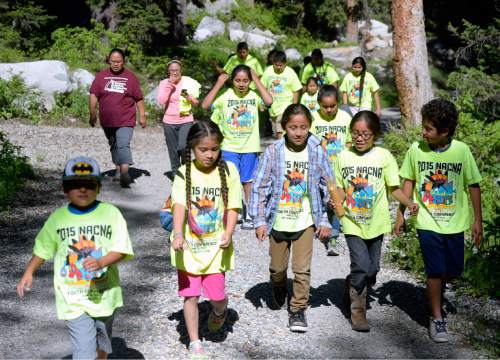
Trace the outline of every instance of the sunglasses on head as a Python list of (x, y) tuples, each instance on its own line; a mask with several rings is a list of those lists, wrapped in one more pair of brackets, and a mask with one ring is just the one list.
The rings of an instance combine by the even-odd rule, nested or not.
[(68, 191), (71, 190), (84, 188), (88, 190), (96, 190), (99, 186), (98, 182), (90, 180), (68, 180), (63, 183), (63, 185), (64, 189)]

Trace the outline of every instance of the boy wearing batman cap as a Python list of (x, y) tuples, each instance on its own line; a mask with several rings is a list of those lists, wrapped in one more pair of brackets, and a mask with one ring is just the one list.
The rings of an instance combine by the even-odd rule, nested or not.
[(86, 157), (78, 157), (67, 161), (62, 178), (63, 189), (69, 200), (68, 204), (54, 211), (49, 217), (36, 238), (32, 257), (17, 287), (18, 294), (22, 299), (26, 291), (31, 291), (34, 273), (46, 260), (54, 259), (54, 284), (57, 314), (58, 319), (65, 320), (71, 340), (73, 351), (73, 359), (85, 359), (106, 358), (111, 351), (111, 333), (114, 311), (123, 305), (117, 263), (123, 259), (129, 259), (134, 255), (125, 220), (120, 212), (115, 206), (97, 200), (102, 178), (98, 164), (94, 159)]

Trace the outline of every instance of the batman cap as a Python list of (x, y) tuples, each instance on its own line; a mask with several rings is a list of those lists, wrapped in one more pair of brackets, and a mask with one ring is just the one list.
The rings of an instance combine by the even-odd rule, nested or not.
[(62, 178), (63, 181), (75, 179), (86, 179), (84, 178), (100, 180), (103, 178), (102, 177), (98, 163), (95, 159), (83, 156), (79, 156), (71, 159), (66, 163)]

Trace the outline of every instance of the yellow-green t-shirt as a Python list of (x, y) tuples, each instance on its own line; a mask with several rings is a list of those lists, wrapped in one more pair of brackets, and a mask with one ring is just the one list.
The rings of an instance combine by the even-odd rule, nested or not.
[(470, 227), (472, 219), (468, 198), (468, 185), (479, 183), (482, 179), (472, 153), (467, 145), (457, 140), (452, 140), (449, 148), (442, 152), (432, 151), (427, 144), (423, 141), (413, 143), (407, 153), (400, 172), (400, 177), (415, 181), (414, 196), (420, 207), (415, 224), (418, 229), (429, 230), (444, 234), (458, 233), (464, 231)]
[(253, 69), (259, 77), (263, 75), (263, 70), (259, 60), (250, 54), (248, 54), (245, 60), (242, 60), (236, 55), (231, 56), (223, 67), (224, 71), (230, 75), (236, 66), (241, 65), (246, 65)]
[[(222, 249), (219, 245), (225, 227), (223, 222), (224, 214), (224, 204), (222, 195), (221, 182), (218, 169), (206, 174), (198, 170), (191, 161), (191, 211), (191, 215), (200, 231), (199, 235), (195, 234), (187, 223), (187, 212), (182, 231), (187, 244), (187, 249), (180, 251), (171, 250), (171, 262), (174, 267), (192, 274), (205, 274), (220, 273), (233, 269), (234, 265), (233, 252), (233, 246), (232, 241), (227, 249)], [(237, 169), (231, 162), (227, 162), (226, 177), (226, 182), (228, 190), (228, 209), (240, 209), (242, 203), (241, 184)], [(172, 188), (172, 206), (178, 204), (186, 207), (186, 183), (185, 178), (186, 164), (179, 168), (181, 176), (177, 173)], [(171, 236), (173, 241), (173, 233)]]
[(308, 152), (307, 147), (303, 150), (299, 152), (292, 152), (285, 146), (285, 175), (282, 194), (278, 207), (275, 222), (273, 226), (273, 230), (288, 232), (297, 232), (305, 229), (313, 224), (311, 208), (307, 185), (308, 163)]
[(313, 122), (311, 128), (311, 132), (321, 140), (321, 144), (327, 154), (329, 162), (333, 171), (337, 154), (346, 148), (346, 144), (352, 141), (349, 127), (351, 120), (351, 116), (346, 112), (339, 109), (333, 119), (327, 120), (320, 111), (313, 113)]
[(69, 211), (68, 206), (59, 208), (50, 215), (36, 238), (33, 253), (44, 260), (54, 259), (54, 283), (57, 317), (62, 320), (72, 320), (85, 313), (92, 317), (104, 317), (112, 315), (116, 308), (123, 306), (122, 294), (117, 264), (113, 264), (96, 272), (88, 272), (83, 267), (84, 260), (89, 256), (99, 258), (111, 252), (116, 252), (128, 255), (126, 259), (132, 258), (133, 252), (125, 220), (119, 210), (110, 204), (100, 202), (93, 211), (85, 214), (75, 214)]
[(306, 84), (308, 78), (311, 77), (318, 79), (319, 86), (327, 84), (332, 84), (340, 80), (338, 75), (333, 65), (325, 61), (322, 66), (315, 66), (311, 63), (307, 64), (304, 68), (302, 73), (301, 80), (302, 84)]
[(335, 166), (335, 173), (337, 184), (344, 189), (346, 196), (344, 207), (346, 214), (341, 218), (344, 234), (349, 235), (355, 235), (365, 239), (371, 239), (391, 231), (391, 224), (386, 187), (399, 186), (398, 167), (396, 161), (388, 150), (378, 147), (373, 147), (370, 151), (362, 155), (358, 154), (352, 149), (346, 149), (338, 154)]
[(272, 96), (273, 102), (269, 110), (270, 117), (275, 117), (280, 115), (283, 113), (287, 106), (293, 103), (293, 98), (294, 92), (300, 91), (303, 88), (297, 75), (294, 70), (287, 66), (285, 68), (283, 72), (279, 74), (276, 73), (273, 66), (269, 66), (264, 72), (262, 76), (261, 81)]
[(353, 106), (358, 106), (362, 108), (372, 108), (372, 93), (373, 93), (379, 90), (379, 86), (372, 74), (366, 72), (363, 85), (363, 93), (361, 101), (361, 105), (359, 100), (360, 94), (360, 85), (361, 75), (356, 77), (350, 71), (344, 78), (340, 87), (340, 92), (345, 92), (348, 97), (348, 105)]
[(318, 111), (319, 109), (319, 104), (317, 98), (318, 92), (317, 92), (313, 95), (309, 95), (309, 93), (305, 92), (301, 97), (300, 103), (307, 107), (311, 113), (312, 114)]
[(219, 127), (224, 136), (222, 147), (223, 150), (241, 153), (245, 153), (260, 152), (259, 118), (258, 114), (259, 108), (263, 106), (262, 100), (258, 94), (251, 89), (245, 96), (241, 97), (236, 94), (232, 88), (230, 88), (213, 102), (212, 107), (213, 111), (211, 118)]

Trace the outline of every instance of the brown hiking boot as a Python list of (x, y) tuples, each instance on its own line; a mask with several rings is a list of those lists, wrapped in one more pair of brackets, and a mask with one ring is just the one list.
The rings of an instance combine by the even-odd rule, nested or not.
[(358, 294), (356, 289), (351, 286), (349, 290), (350, 294), (350, 298), (351, 304), (350, 308), (351, 310), (351, 326), (353, 330), (363, 332), (368, 332), (370, 329), (368, 322), (366, 318), (366, 307), (367, 287), (364, 288), (361, 294)]

